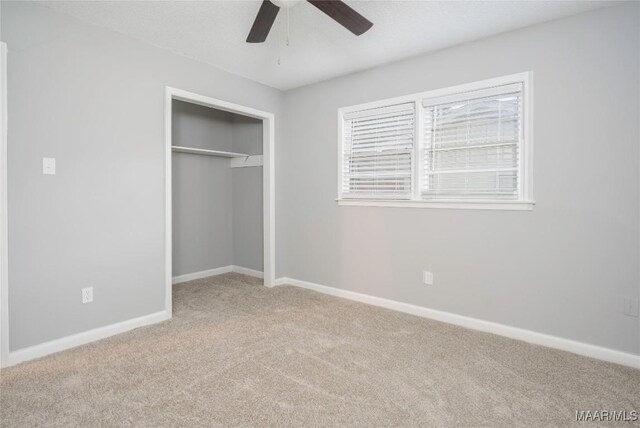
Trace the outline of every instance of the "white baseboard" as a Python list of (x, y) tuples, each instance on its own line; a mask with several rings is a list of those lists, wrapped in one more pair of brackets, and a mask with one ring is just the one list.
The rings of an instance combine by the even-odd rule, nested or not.
[(222, 274), (232, 272), (233, 270), (233, 265), (226, 266), (202, 271), (172, 277), (172, 284), (178, 284), (194, 280)]
[(628, 353), (559, 337), (501, 324), (423, 307), (350, 291), (290, 278), (285, 277), (276, 279), (276, 285), (291, 285), (338, 297), (398, 311), (414, 315), (506, 337), (561, 350), (601, 360), (615, 363), (640, 369), (640, 355)]
[[(277, 279), (275, 285), (290, 285), (312, 290), (325, 294), (360, 302), (481, 331), (495, 334), (573, 353), (640, 369), (640, 355), (633, 354), (523, 329), (419, 306), (304, 281), (284, 277)], [(2, 362), (2, 368), (65, 350), (118, 334), (140, 327), (160, 322), (172, 318), (165, 310), (155, 313), (91, 330), (10, 352), (7, 359)], [(234, 266), (221, 268), (175, 277), (173, 279), (197, 275), (181, 282), (233, 271), (255, 276), (262, 273), (250, 269)]]
[(232, 269), (233, 272), (242, 274), (255, 277), (258, 278), (264, 278), (264, 275), (262, 271), (255, 270), (253, 269), (247, 268), (240, 266), (234, 265), (233, 264)]
[[(294, 282), (298, 283), (302, 283), (304, 281), (296, 280), (286, 277), (279, 277), (281, 278), (276, 278), (274, 285), (274, 286), (289, 285), (295, 285)], [(299, 285), (297, 286), (301, 287), (303, 286)], [(308, 283), (311, 284), (313, 283)]]
[(172, 277), (172, 285), (218, 275), (226, 273), (233, 272), (247, 275), (262, 279), (264, 276), (263, 272), (241, 266), (232, 265), (186, 274)]
[(7, 360), (2, 362), (2, 367), (8, 367), (16, 364), (45, 356), (79, 346), (131, 330), (137, 328), (157, 323), (172, 318), (166, 311), (161, 311), (136, 318), (64, 337), (36, 345), (10, 352), (9, 352)]
[[(23, 362), (42, 357), (105, 338), (140, 327), (149, 325), (172, 318), (166, 311), (159, 312), (125, 321), (68, 336), (14, 351), (8, 353), (7, 358), (1, 362), (1, 368), (8, 367)], [(263, 272), (239, 266), (230, 265), (224, 267), (177, 276), (172, 278), (172, 283), (175, 284), (231, 272), (235, 272), (256, 277), (263, 278)]]

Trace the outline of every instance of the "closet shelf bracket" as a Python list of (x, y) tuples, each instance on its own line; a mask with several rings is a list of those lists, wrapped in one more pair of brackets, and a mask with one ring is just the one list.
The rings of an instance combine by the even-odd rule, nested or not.
[(263, 164), (263, 155), (248, 155), (244, 157), (235, 157), (230, 160), (230, 164), (231, 168), (253, 167), (262, 166)]

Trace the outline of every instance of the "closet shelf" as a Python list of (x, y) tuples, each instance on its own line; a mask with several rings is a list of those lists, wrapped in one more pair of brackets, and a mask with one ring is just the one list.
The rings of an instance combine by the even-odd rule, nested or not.
[(244, 157), (246, 158), (252, 155), (247, 154), (213, 150), (195, 148), (180, 146), (172, 146), (172, 151), (177, 152), (186, 153), (197, 154), (230, 158)]

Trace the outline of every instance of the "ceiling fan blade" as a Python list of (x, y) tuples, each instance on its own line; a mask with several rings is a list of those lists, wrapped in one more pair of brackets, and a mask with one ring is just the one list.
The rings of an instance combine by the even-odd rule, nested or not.
[(255, 20), (248, 36), (245, 42), (252, 43), (261, 43), (265, 41), (278, 13), (280, 8), (268, 0), (263, 0)]
[(373, 24), (341, 0), (307, 0), (313, 5), (350, 31), (354, 34), (358, 36), (362, 34), (371, 28)]

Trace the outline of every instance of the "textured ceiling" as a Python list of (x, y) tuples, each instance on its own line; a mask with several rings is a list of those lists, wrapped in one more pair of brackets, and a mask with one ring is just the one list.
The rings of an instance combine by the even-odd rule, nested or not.
[(353, 35), (307, 2), (303, 2), (289, 9), (289, 46), (285, 45), (287, 30), (287, 12), (282, 8), (267, 40), (264, 44), (246, 44), (245, 40), (260, 4), (259, 0), (248, 1), (144, 2), (107, 1), (45, 2), (46, 6), (98, 25), (279, 89), (289, 89), (407, 57), (612, 4), (608, 2), (550, 1), (489, 1), (467, 2), (445, 1), (347, 1), (350, 5), (375, 24), (370, 31), (359, 37)]

